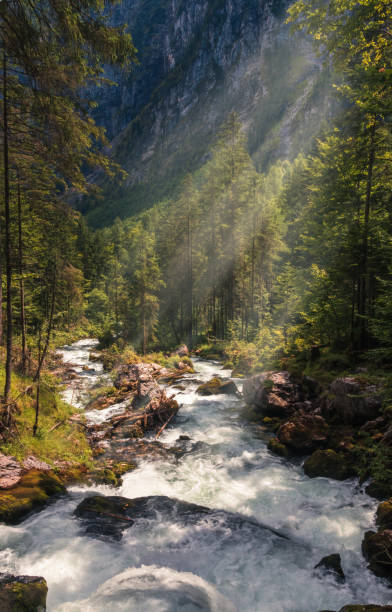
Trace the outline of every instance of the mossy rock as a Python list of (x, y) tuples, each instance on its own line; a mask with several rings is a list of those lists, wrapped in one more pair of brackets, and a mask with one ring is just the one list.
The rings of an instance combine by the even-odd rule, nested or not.
[(16, 524), (25, 518), (30, 512), (40, 509), (50, 501), (53, 497), (65, 494), (66, 492), (64, 485), (58, 476), (52, 472), (43, 472), (36, 470), (32, 470), (24, 475), (18, 485), (8, 490), (0, 491), (0, 521), (10, 524)]
[(116, 475), (116, 474), (112, 469), (108, 468), (104, 468), (100, 469), (97, 469), (90, 473), (89, 477), (89, 481), (95, 484), (100, 484), (109, 485), (117, 488), (122, 485), (122, 480), (120, 476)]
[(15, 576), (7, 574), (0, 574), (0, 608), (2, 612), (44, 612), (46, 609), (46, 600), (48, 589), (46, 581), (42, 577)]
[(384, 530), (385, 529), (392, 529), (392, 498), (387, 501), (380, 503), (377, 510), (377, 514), (376, 523), (380, 529)]
[(392, 581), (392, 568), (391, 564), (392, 548), (392, 530), (385, 529), (378, 532), (369, 531), (365, 533), (362, 543), (362, 551), (364, 556), (367, 560), (369, 569), (377, 576), (381, 578), (386, 578)]
[(330, 449), (325, 450), (317, 450), (305, 461), (304, 466), (305, 474), (312, 478), (317, 477), (323, 477), (332, 478), (338, 480), (344, 480), (353, 476), (355, 472), (349, 462), (345, 455), (336, 452)]
[(283, 457), (288, 458), (290, 455), (289, 449), (276, 438), (271, 438), (268, 443), (268, 449), (275, 454), (280, 456)]
[(368, 495), (378, 500), (383, 501), (389, 499), (392, 495), (392, 483), (388, 481), (383, 480), (373, 479), (370, 483), (365, 490)]
[(208, 396), (210, 395), (221, 394), (233, 395), (237, 394), (237, 387), (233, 381), (222, 381), (219, 377), (215, 377), (208, 382), (201, 385), (197, 388), (197, 393), (203, 396)]

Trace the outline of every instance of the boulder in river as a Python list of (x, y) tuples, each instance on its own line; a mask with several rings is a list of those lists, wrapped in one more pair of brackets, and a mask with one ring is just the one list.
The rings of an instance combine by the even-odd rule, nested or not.
[(205, 383), (200, 385), (197, 390), (197, 393), (204, 396), (219, 394), (232, 395), (236, 395), (238, 392), (237, 388), (234, 382), (230, 380), (226, 381), (221, 379), (217, 377), (215, 377), (209, 381)]
[(384, 578), (392, 579), (392, 530), (388, 529), (384, 529), (376, 533), (372, 531), (366, 532), (362, 543), (362, 550), (364, 555), (368, 562), (369, 568), (376, 576)]
[(342, 582), (345, 580), (345, 575), (342, 568), (341, 563), (341, 558), (340, 554), (335, 553), (324, 557), (321, 560), (315, 567), (315, 568), (323, 571), (334, 576), (337, 581)]
[(327, 423), (320, 415), (314, 414), (308, 414), (301, 411), (280, 427), (277, 433), (277, 437), (281, 443), (288, 447), (292, 450), (297, 453), (305, 454), (316, 449), (325, 444), (329, 433), (329, 428)]
[(344, 480), (355, 475), (355, 473), (347, 457), (342, 453), (338, 453), (330, 449), (325, 450), (317, 450), (305, 461), (304, 466), (305, 474), (312, 478), (317, 477), (323, 477), (332, 478), (338, 480)]
[(170, 370), (154, 363), (136, 362), (138, 363), (127, 364), (120, 366), (117, 370), (117, 376), (114, 384), (116, 388), (120, 389), (120, 388), (124, 389), (137, 390), (138, 386), (142, 384), (149, 383), (159, 377), (170, 374)]
[(379, 390), (375, 385), (364, 384), (355, 377), (346, 377), (334, 380), (330, 386), (328, 395), (323, 403), (322, 410), (323, 416), (328, 419), (341, 423), (355, 425), (362, 425), (368, 421), (376, 419), (379, 415), (381, 404), (381, 399)]
[(359, 604), (348, 605), (343, 607), (339, 612), (392, 612), (392, 606), (386, 605), (388, 606), (383, 606), (372, 604), (363, 605)]
[(378, 527), (382, 530), (387, 529), (392, 529), (392, 498), (379, 504), (377, 511), (376, 518), (376, 523)]
[(174, 352), (174, 355), (178, 355), (180, 357), (184, 357), (189, 356), (189, 351), (188, 347), (184, 344), (183, 344), (177, 348)]
[(0, 610), (3, 612), (44, 612), (46, 609), (46, 600), (48, 589), (45, 579), (41, 577), (25, 576), (16, 576), (4, 573), (0, 573)]
[(297, 385), (292, 382), (289, 372), (283, 371), (281, 372), (268, 372), (251, 377), (244, 382), (243, 391), (243, 396), (246, 404), (254, 406), (261, 411), (263, 415), (274, 417), (287, 417), (296, 410), (295, 403), (300, 401), (299, 389)]
[(297, 546), (286, 537), (274, 530), (259, 523), (254, 519), (221, 510), (217, 510), (164, 496), (152, 496), (130, 499), (122, 497), (108, 497), (96, 495), (85, 498), (75, 510), (75, 515), (81, 520), (86, 533), (93, 536), (120, 540), (124, 531), (132, 527), (136, 521), (141, 520), (146, 521), (175, 523), (190, 526), (194, 525), (200, 532), (204, 526), (211, 535), (215, 529), (219, 537), (227, 537), (231, 534), (242, 530), (246, 531), (249, 537), (253, 537), (257, 534), (261, 537), (268, 535), (278, 540), (281, 545)]
[(275, 454), (280, 456), (283, 457), (288, 458), (290, 454), (289, 448), (280, 442), (278, 438), (274, 437), (269, 440), (268, 445), (268, 449)]

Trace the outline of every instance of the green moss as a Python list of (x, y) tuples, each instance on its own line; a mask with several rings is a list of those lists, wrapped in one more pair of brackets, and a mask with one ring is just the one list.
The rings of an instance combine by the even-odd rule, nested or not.
[(290, 455), (289, 449), (276, 438), (271, 438), (268, 443), (268, 449), (275, 454), (276, 454), (283, 457), (288, 458)]
[(272, 390), (272, 389), (274, 386), (274, 382), (270, 379), (265, 379), (263, 382), (263, 388), (267, 390)]
[(344, 480), (354, 475), (354, 471), (349, 461), (343, 454), (334, 452), (336, 451), (329, 449), (327, 450), (317, 450), (305, 461), (304, 468), (305, 473), (310, 477), (326, 477), (338, 480)]
[(221, 380), (219, 378), (215, 377), (214, 378), (207, 382), (199, 386), (197, 390), (200, 394), (201, 393), (206, 390), (207, 391), (214, 391), (220, 388), (221, 384)]
[(0, 582), (0, 608), (5, 612), (43, 612), (46, 608), (46, 599), (48, 590), (46, 582), (43, 578), (35, 579), (27, 579), (15, 577), (7, 577)]
[(19, 484), (11, 489), (4, 491), (0, 491), (0, 521), (10, 524), (14, 524), (20, 521), (32, 511), (42, 507), (53, 497), (64, 494), (66, 490), (62, 482), (58, 476), (52, 472), (41, 472), (37, 470), (32, 470), (23, 476)]

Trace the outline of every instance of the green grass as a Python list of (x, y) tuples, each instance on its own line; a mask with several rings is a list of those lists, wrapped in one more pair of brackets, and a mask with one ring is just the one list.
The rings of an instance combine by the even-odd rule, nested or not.
[[(11, 392), (11, 398), (17, 398), (17, 407), (14, 414), (18, 433), (12, 440), (0, 446), (0, 451), (7, 455), (11, 455), (20, 460), (32, 455), (52, 465), (57, 461), (68, 461), (73, 463), (91, 465), (91, 450), (82, 428), (68, 419), (77, 411), (63, 401), (59, 394), (59, 387), (54, 378), (48, 375), (43, 376), (40, 395), (40, 411), (37, 435), (33, 437), (33, 428), (35, 417), (35, 388), (32, 393), (24, 393), (27, 387), (32, 385), (32, 380), (14, 373)], [(0, 389), (4, 383), (4, 371), (3, 366), (0, 371)]]

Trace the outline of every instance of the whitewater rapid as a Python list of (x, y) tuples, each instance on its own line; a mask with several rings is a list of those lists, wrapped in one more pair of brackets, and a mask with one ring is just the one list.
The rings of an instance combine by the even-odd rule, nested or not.
[[(270, 453), (259, 429), (242, 419), (243, 400), (230, 396), (202, 397), (195, 393), (199, 381), (208, 381), (213, 375), (230, 376), (218, 363), (195, 360), (195, 374), (185, 376), (180, 382), (185, 390), (173, 389), (181, 408), (174, 424), (164, 432), (160, 441), (171, 446), (181, 436), (190, 436), (189, 452), (178, 460), (147, 461), (123, 477), (123, 485), (118, 489), (105, 486), (71, 488), (68, 495), (16, 527), (0, 526), (0, 562), (4, 572), (44, 576), (49, 585), (48, 612), (178, 612), (317, 612), (324, 609), (337, 610), (350, 603), (392, 603), (392, 594), (385, 584), (368, 571), (360, 549), (364, 531), (374, 526), (376, 502), (361, 491), (356, 481), (339, 482), (324, 478), (308, 479), (298, 462), (291, 463)], [(267, 530), (246, 527), (238, 529), (223, 518), (219, 524), (208, 518), (199, 525), (183, 525), (173, 515), (170, 519), (140, 520), (125, 532), (121, 542), (111, 542), (85, 536), (73, 512), (79, 502), (91, 492), (130, 497), (162, 495), (240, 514), (289, 536), (290, 541), (278, 538)], [(69, 362), (78, 363), (78, 370), (85, 378), (85, 389), (77, 392), (75, 403), (83, 402), (84, 392), (103, 375), (101, 365), (89, 361), (89, 353), (94, 347), (93, 341), (82, 341), (64, 351)], [(324, 555), (340, 552), (347, 582), (339, 584), (332, 577), (318, 574), (312, 570)]]

